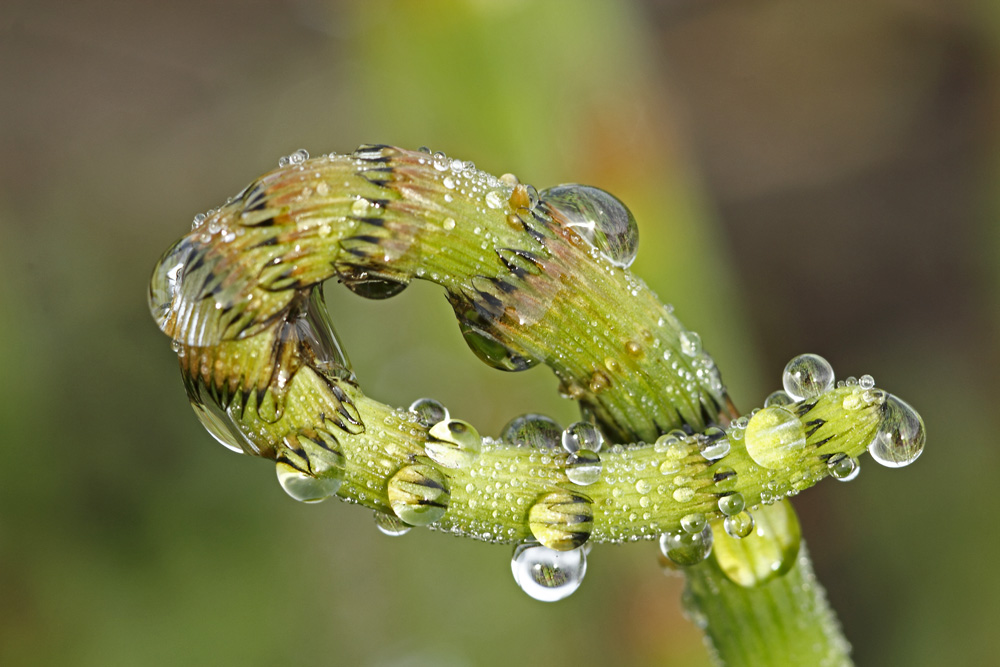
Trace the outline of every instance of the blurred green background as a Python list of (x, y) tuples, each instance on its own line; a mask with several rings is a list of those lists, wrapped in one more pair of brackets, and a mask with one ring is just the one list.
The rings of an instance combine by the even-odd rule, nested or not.
[[(778, 386), (784, 361), (806, 350), (826, 355), (840, 376), (868, 374), (919, 409), (930, 431), (926, 453), (911, 469), (881, 470), (868, 459), (852, 484), (823, 483), (796, 499), (816, 566), (862, 665), (982, 664), (997, 661), (1000, 581), (997, 575), (1000, 454), (991, 420), (997, 403), (1000, 227), (1000, 8), (988, 0), (676, 0), (663, 2), (467, 0), (333, 2), (329, 0), (178, 2), (6, 0), (0, 19), (0, 437), (6, 456), (0, 471), (0, 664), (7, 665), (551, 665), (707, 665), (699, 635), (679, 611), (680, 580), (660, 574), (653, 543), (593, 549), (587, 581), (570, 600), (546, 606), (520, 593), (509, 574), (509, 550), (417, 530), (398, 540), (378, 534), (367, 511), (335, 502), (305, 507), (284, 496), (268, 463), (228, 453), (202, 430), (186, 402), (172, 352), (146, 311), (145, 288), (154, 262), (199, 211), (215, 206), (294, 149), (347, 152), (363, 141), (429, 147), (537, 185), (586, 181), (626, 200), (641, 224), (637, 271), (697, 331), (717, 359), (738, 406), (748, 410)], [(509, 376), (483, 366), (467, 351), (440, 290), (418, 283), (390, 302), (366, 302), (331, 283), (326, 287), (331, 310), (366, 393), (396, 406), (430, 395), (492, 436), (517, 413), (540, 410), (568, 423), (576, 413), (545, 368)]]

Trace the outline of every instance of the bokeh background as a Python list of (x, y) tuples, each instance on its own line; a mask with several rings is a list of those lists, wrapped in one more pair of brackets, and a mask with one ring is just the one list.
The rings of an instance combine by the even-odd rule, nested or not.
[[(1000, 5), (991, 0), (646, 0), (202, 1), (4, 0), (0, 25), (0, 447), (0, 664), (9, 665), (567, 665), (706, 665), (700, 638), (679, 609), (680, 580), (660, 574), (655, 544), (594, 548), (585, 585), (566, 602), (537, 604), (515, 588), (508, 568), (509, 550), (421, 531), (393, 540), (376, 532), (368, 511), (334, 502), (300, 506), (282, 494), (269, 464), (223, 450), (201, 429), (186, 402), (170, 347), (147, 313), (144, 290), (154, 261), (200, 211), (215, 206), (294, 149), (347, 152), (363, 141), (427, 146), (537, 185), (586, 181), (617, 193), (640, 220), (641, 247), (634, 269), (696, 330), (716, 357), (738, 405), (748, 410), (779, 385), (782, 366), (793, 355), (810, 350), (828, 357), (840, 377), (866, 373), (922, 411), (929, 433), (927, 451), (910, 469), (888, 471), (864, 459), (861, 477), (847, 485), (827, 481), (796, 499), (817, 570), (862, 665), (984, 664), (1000, 651), (997, 561), (1000, 470), (996, 429), (1000, 276)], [(544, 367), (511, 376), (482, 366), (464, 346), (448, 306), (434, 286), (416, 284), (390, 302), (366, 302), (331, 282), (326, 289), (332, 313), (366, 392), (396, 406), (431, 395), (490, 435), (522, 411), (546, 412), (568, 424), (576, 414)]]

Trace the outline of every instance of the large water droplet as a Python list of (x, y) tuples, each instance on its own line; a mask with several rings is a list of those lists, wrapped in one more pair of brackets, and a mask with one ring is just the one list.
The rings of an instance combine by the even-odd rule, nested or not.
[(293, 329), (297, 339), (306, 345), (313, 354), (312, 366), (324, 374), (354, 381), (354, 375), (344, 347), (334, 328), (324, 301), (321, 286), (316, 286), (312, 290), (304, 307), (293, 323)]
[(730, 453), (731, 446), (725, 430), (715, 426), (706, 429), (702, 434), (700, 446), (700, 453), (707, 461), (715, 461), (724, 457)]
[(313, 476), (301, 471), (282, 461), (277, 461), (276, 466), (276, 473), (280, 484), (286, 493), (294, 499), (303, 502), (318, 502), (336, 494), (341, 485), (343, 480), (337, 477), (331, 477)]
[(622, 202), (609, 193), (593, 187), (575, 184), (566, 184), (543, 190), (540, 196), (541, 202), (547, 206), (555, 222), (571, 229), (613, 264), (625, 268), (631, 265), (637, 253), (638, 239), (638, 228), (634, 216)]
[(428, 430), (429, 438), (425, 445), (425, 451), (430, 458), (439, 464), (447, 468), (468, 468), (479, 457), (482, 446), (482, 440), (477, 430), (471, 424), (460, 420), (451, 419), (439, 422)]
[(396, 537), (401, 536), (409, 532), (411, 528), (396, 516), (375, 510), (374, 517), (376, 526), (380, 532), (388, 536)]
[(408, 411), (417, 415), (420, 422), (428, 427), (438, 423), (450, 419), (450, 414), (446, 407), (437, 400), (430, 398), (421, 398), (416, 400), (409, 406)]
[(739, 585), (748, 587), (761, 585), (789, 571), (794, 564), (801, 544), (801, 536), (799, 524), (793, 508), (787, 500), (771, 505), (766, 505), (755, 510), (755, 532), (740, 539), (721, 532), (716, 537), (714, 552), (718, 564), (728, 578)]
[(792, 359), (785, 367), (782, 380), (785, 391), (795, 400), (814, 397), (819, 395), (833, 388), (835, 379), (832, 367), (823, 357), (815, 354), (802, 354)]
[(254, 448), (234, 424), (226, 411), (222, 410), (211, 398), (202, 399), (200, 389), (189, 388), (188, 395), (191, 406), (202, 425), (217, 441), (228, 449), (241, 454), (247, 451), (253, 452)]
[(515, 372), (526, 370), (537, 365), (540, 361), (518, 352), (505, 345), (483, 327), (467, 320), (459, 316), (459, 322), (460, 330), (467, 344), (480, 360), (494, 368), (506, 371)]
[(561, 439), (562, 444), (565, 450), (570, 453), (574, 453), (582, 449), (598, 452), (601, 450), (604, 440), (602, 435), (594, 425), (586, 421), (579, 421), (569, 426), (562, 432)]
[(402, 292), (409, 285), (409, 279), (401, 274), (395, 277), (391, 277), (382, 273), (377, 274), (366, 269), (344, 263), (339, 263), (335, 267), (340, 281), (352, 292), (364, 298), (375, 300), (383, 300), (394, 296)]
[(535, 543), (526, 543), (515, 546), (511, 563), (512, 572), (516, 583), (524, 592), (534, 599), (545, 602), (557, 601), (570, 595), (578, 589), (586, 573), (586, 553), (582, 547), (568, 551), (557, 551)]
[(577, 485), (586, 486), (596, 483), (600, 478), (602, 470), (602, 462), (598, 453), (587, 449), (579, 449), (568, 457), (566, 464), (566, 474), (568, 479)]
[(580, 546), (589, 538), (593, 525), (593, 508), (589, 498), (572, 492), (561, 490), (541, 495), (530, 509), (528, 515), (529, 527), (534, 537), (544, 546), (559, 551), (567, 551)]
[(875, 460), (882, 465), (895, 468), (908, 465), (917, 459), (922, 452), (925, 444), (926, 436), (923, 420), (913, 408), (899, 398), (890, 394), (886, 400), (882, 409), (882, 417), (877, 434), (868, 447), (868, 451)]
[(500, 440), (517, 446), (550, 449), (558, 447), (561, 441), (562, 428), (556, 421), (549, 417), (537, 414), (525, 414), (510, 421), (501, 431)]
[(704, 523), (704, 516), (701, 522), (689, 522), (692, 529), (698, 523), (702, 526), (698, 532), (690, 532), (684, 528), (662, 534), (659, 541), (660, 549), (664, 556), (677, 565), (686, 566), (694, 565), (704, 560), (711, 553), (713, 545), (713, 536), (711, 527)]
[(806, 436), (804, 427), (796, 415), (784, 407), (774, 406), (760, 410), (752, 417), (747, 425), (744, 438), (747, 452), (758, 465), (772, 469), (778, 469), (797, 459), (800, 453), (806, 447)]
[(434, 466), (426, 464), (413, 464), (400, 469), (388, 482), (387, 493), (391, 508), (400, 519), (409, 525), (422, 526), (436, 522), (445, 514), (450, 500), (450, 492), (445, 476)]
[(755, 524), (754, 517), (745, 510), (731, 516), (727, 516), (724, 520), (723, 524), (726, 534), (733, 538), (740, 539), (749, 536), (752, 532)]

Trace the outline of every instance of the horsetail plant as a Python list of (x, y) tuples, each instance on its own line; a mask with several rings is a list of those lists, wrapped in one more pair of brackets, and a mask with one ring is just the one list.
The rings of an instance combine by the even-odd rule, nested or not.
[[(882, 465), (902, 467), (919, 457), (926, 437), (920, 416), (903, 401), (874, 386), (871, 376), (836, 382), (830, 365), (818, 355), (799, 355), (787, 365), (781, 389), (745, 417), (738, 414), (702, 341), (628, 269), (637, 251), (637, 221), (619, 200), (599, 188), (566, 184), (539, 192), (509, 174), (498, 178), (442, 154), (365, 144), (350, 154), (310, 157), (300, 149), (219, 208), (196, 216), (193, 228), (165, 253), (153, 272), (148, 303), (159, 327), (171, 338), (191, 404), (206, 429), (230, 450), (274, 460), (280, 485), (295, 499), (308, 503), (334, 496), (373, 509), (379, 530), (397, 536), (417, 525), (513, 547), (512, 572), (519, 587), (537, 600), (554, 601), (573, 593), (583, 580), (590, 544), (658, 539), (664, 565), (687, 575), (684, 604), (721, 664), (849, 664), (848, 648), (801, 545), (798, 522), (787, 498), (828, 476), (848, 481), (859, 473), (858, 457), (867, 450)], [(322, 283), (333, 276), (359, 295), (380, 300), (401, 292), (415, 277), (443, 286), (468, 346), (492, 367), (515, 372), (544, 362), (558, 375), (561, 393), (580, 402), (582, 420), (564, 429), (546, 416), (526, 415), (513, 420), (496, 439), (484, 437), (433, 399), (421, 399), (402, 411), (363, 394), (322, 302)]]

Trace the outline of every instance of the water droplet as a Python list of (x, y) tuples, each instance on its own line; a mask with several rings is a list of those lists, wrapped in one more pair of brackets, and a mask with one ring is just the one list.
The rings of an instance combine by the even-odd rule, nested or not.
[(397, 277), (392, 277), (382, 274), (377, 274), (356, 266), (345, 263), (337, 263), (336, 270), (340, 281), (351, 291), (359, 296), (370, 299), (379, 300), (390, 298), (402, 292), (409, 285), (409, 279), (401, 275)]
[(590, 485), (599, 481), (602, 470), (602, 462), (598, 453), (587, 449), (580, 449), (568, 457), (566, 465), (566, 476), (572, 483), (582, 486)]
[(679, 339), (682, 353), (688, 356), (693, 357), (697, 355), (701, 352), (701, 339), (698, 333), (686, 330), (680, 332)]
[(831, 476), (838, 481), (851, 481), (857, 477), (860, 472), (860, 465), (857, 459), (849, 456), (843, 453), (835, 453), (827, 461), (828, 469)]
[(446, 171), (449, 167), (449, 161), (445, 153), (438, 151), (433, 154), (433, 168), (439, 171)]
[(516, 583), (524, 592), (534, 599), (545, 602), (551, 602), (563, 599), (577, 590), (582, 582), (586, 572), (586, 553), (583, 547), (568, 551), (557, 551), (532, 542), (516, 545), (511, 562), (512, 572)]
[(447, 481), (443, 473), (433, 466), (426, 464), (413, 464), (402, 468), (390, 478), (386, 489), (391, 508), (400, 519), (410, 526), (424, 526), (438, 521), (446, 512), (450, 499), (450, 493)]
[(834, 372), (831, 365), (821, 356), (814, 354), (802, 354), (792, 359), (785, 367), (782, 380), (785, 391), (795, 400), (800, 400), (817, 396), (833, 388), (834, 384)]
[(921, 454), (925, 445), (926, 433), (922, 418), (911, 406), (890, 393), (886, 399), (882, 412), (882, 417), (877, 434), (868, 447), (869, 454), (881, 465), (894, 468), (906, 466), (916, 460)]
[(411, 530), (411, 527), (406, 524), (400, 519), (394, 515), (392, 515), (379, 511), (375, 511), (374, 516), (376, 526), (380, 532), (388, 536), (402, 536)]
[(706, 524), (697, 532), (689, 532), (683, 529), (662, 534), (659, 541), (660, 549), (664, 556), (677, 565), (686, 566), (694, 565), (704, 560), (711, 553), (713, 545), (713, 535), (710, 527)]
[(726, 466), (719, 466), (713, 476), (716, 491), (721, 492), (731, 491), (736, 487), (737, 481), (737, 473), (733, 468)]
[(641, 478), (635, 482), (635, 486), (636, 492), (643, 495), (648, 494), (652, 489), (652, 485), (647, 479)]
[(729, 454), (731, 446), (726, 433), (722, 428), (712, 426), (706, 429), (702, 434), (702, 443), (700, 449), (701, 456), (710, 461), (714, 461), (722, 458)]
[(450, 176), (448, 176), (443, 179), (443, 184), (448, 190), (456, 188), (456, 181)]
[(689, 487), (683, 486), (674, 490), (672, 496), (675, 501), (682, 503), (688, 502), (694, 498), (695, 493), (693, 489)]
[(234, 424), (226, 411), (221, 409), (211, 398), (202, 398), (200, 389), (191, 388), (188, 393), (189, 401), (199, 421), (214, 439), (231, 451), (242, 454), (246, 451), (254, 452), (254, 448)]
[(541, 201), (546, 204), (555, 222), (571, 229), (613, 264), (625, 268), (631, 265), (636, 256), (638, 243), (638, 228), (634, 217), (627, 207), (613, 195), (602, 190), (585, 185), (569, 184), (547, 189), (541, 193)]
[(562, 428), (556, 421), (547, 416), (536, 414), (525, 414), (510, 421), (502, 430), (500, 436), (501, 440), (518, 446), (548, 449), (559, 447), (561, 442)]
[(351, 207), (351, 211), (354, 216), (363, 217), (369, 212), (370, 204), (368, 200), (364, 198), (358, 198), (353, 203)]
[(873, 376), (865, 374), (861, 376), (858, 380), (858, 385), (861, 389), (866, 390), (874, 389), (875, 383)]
[(593, 525), (593, 508), (589, 498), (572, 492), (561, 490), (545, 494), (539, 497), (528, 512), (529, 527), (533, 536), (544, 546), (559, 551), (567, 551), (580, 546), (589, 538)]
[(745, 444), (747, 452), (758, 465), (772, 469), (778, 469), (797, 459), (806, 444), (806, 436), (804, 427), (799, 419), (788, 409), (778, 406), (772, 406), (759, 411), (750, 419), (745, 432)]
[(754, 518), (750, 513), (744, 510), (734, 515), (726, 517), (723, 523), (725, 532), (731, 537), (739, 539), (744, 538), (752, 533), (754, 526)]
[(764, 403), (765, 407), (778, 406), (783, 406), (790, 405), (796, 401), (783, 390), (778, 390), (771, 393), (766, 399)]
[(464, 339), (467, 344), (480, 360), (494, 368), (512, 372), (516, 372), (526, 370), (537, 365), (540, 361), (518, 352), (504, 344), (492, 334), (480, 323), (472, 321), (459, 314), (459, 326)]
[(564, 448), (568, 453), (573, 453), (581, 449), (586, 449), (595, 452), (599, 452), (603, 445), (604, 440), (602, 435), (594, 425), (586, 421), (580, 421), (570, 425), (561, 433), (561, 441)]
[(491, 209), (498, 209), (504, 205), (503, 196), (497, 191), (491, 191), (486, 195), (485, 199), (487, 206)]
[(426, 453), (432, 460), (447, 468), (466, 468), (472, 465), (480, 455), (482, 440), (477, 430), (470, 424), (461, 420), (449, 419), (437, 423), (428, 430), (429, 438), (424, 446)]
[(449, 231), (454, 229), (456, 225), (456, 221), (451, 217), (443, 219), (442, 226), (444, 229)]
[(301, 502), (318, 502), (336, 494), (341, 485), (343, 480), (337, 477), (316, 477), (301, 471), (282, 461), (277, 461), (276, 466), (276, 472), (279, 483), (287, 494), (294, 499)]
[(707, 524), (707, 520), (704, 514), (700, 513), (692, 513), (681, 518), (681, 526), (684, 531), (693, 534), (697, 534), (704, 530)]
[(742, 512), (745, 508), (745, 501), (743, 497), (740, 493), (733, 493), (719, 498), (718, 503), (719, 510), (726, 516), (731, 516)]
[(431, 398), (421, 398), (416, 400), (409, 406), (408, 411), (417, 415), (420, 422), (426, 426), (430, 426), (449, 419), (450, 415), (446, 407), (436, 400)]
[(755, 531), (740, 540), (722, 533), (716, 536), (714, 552), (717, 563), (731, 581), (745, 587), (758, 586), (786, 573), (794, 566), (801, 545), (801, 533), (799, 523), (793, 508), (787, 500), (771, 505), (764, 505), (755, 511)]

